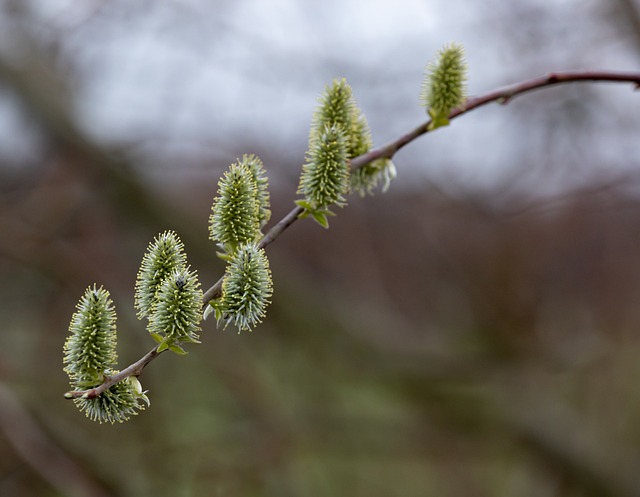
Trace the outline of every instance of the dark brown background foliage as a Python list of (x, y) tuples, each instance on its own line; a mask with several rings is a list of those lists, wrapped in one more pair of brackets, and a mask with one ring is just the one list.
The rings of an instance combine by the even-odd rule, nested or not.
[[(640, 97), (626, 86), (575, 85), (543, 91), (469, 114), (410, 145), (394, 158), (400, 175), (388, 194), (351, 198), (326, 231), (311, 221), (298, 222), (269, 248), (276, 290), (266, 321), (252, 333), (240, 334), (205, 323), (200, 344), (186, 358), (164, 354), (140, 377), (153, 405), (123, 426), (94, 425), (61, 396), (68, 384), (62, 369), (62, 347), (76, 300), (93, 281), (108, 287), (117, 305), (121, 367), (137, 359), (153, 345), (131, 307), (137, 266), (149, 241), (164, 228), (178, 231), (206, 289), (224, 270), (207, 235), (206, 221), (219, 174), (242, 153), (259, 153), (270, 173), (274, 220), (291, 209), (315, 97), (334, 76), (346, 76), (370, 122), (376, 144), (391, 139), (425, 119), (416, 102), (423, 66), (441, 44), (454, 38), (468, 47), (472, 94), (555, 69), (595, 68), (635, 70), (640, 59), (640, 6), (634, 0), (553, 2), (437, 1), (417, 5), (392, 2), (279, 2), (260, 27), (241, 23), (258, 15), (260, 2), (130, 2), (98, 0), (86, 3), (2, 1), (0, 48), (0, 495), (6, 496), (390, 496), (628, 496), (640, 494), (640, 365), (640, 120)], [(387, 14), (388, 29), (369, 39), (359, 18)], [(286, 12), (294, 41), (273, 28)], [(435, 20), (425, 28), (412, 12), (416, 7)], [(207, 67), (224, 80), (208, 79)]]

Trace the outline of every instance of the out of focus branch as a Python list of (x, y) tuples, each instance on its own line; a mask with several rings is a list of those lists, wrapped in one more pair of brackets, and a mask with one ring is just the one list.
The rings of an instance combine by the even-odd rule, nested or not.
[(56, 143), (74, 158), (76, 164), (81, 164), (85, 172), (99, 176), (104, 187), (100, 192), (109, 196), (114, 206), (127, 217), (154, 224), (169, 224), (182, 227), (181, 234), (187, 243), (194, 246), (200, 245), (199, 236), (190, 228), (190, 224), (173, 208), (169, 207), (145, 188), (133, 165), (125, 160), (110, 153), (85, 134), (76, 123), (69, 104), (62, 96), (65, 92), (53, 75), (46, 71), (45, 66), (39, 59), (37, 54), (29, 54), (31, 59), (18, 67), (0, 57), (0, 83), (4, 83), (16, 95), (26, 108), (46, 130)]
[(629, 32), (633, 39), (636, 48), (636, 52), (640, 53), (640, 6), (633, 0), (616, 0), (620, 8), (620, 20), (625, 22), (629, 27)]
[(640, 486), (640, 478), (637, 471), (638, 463), (638, 454), (631, 453), (619, 445), (612, 445), (602, 432), (586, 426), (582, 419), (574, 410), (567, 407), (558, 399), (551, 398), (548, 392), (536, 394), (529, 398), (524, 398), (521, 385), (515, 389), (506, 389), (496, 396), (499, 422), (506, 428), (553, 473), (561, 479), (568, 479), (583, 489), (586, 495), (596, 495), (605, 497), (636, 497)]
[(111, 494), (51, 440), (13, 392), (4, 384), (0, 382), (0, 429), (13, 447), (17, 455), (56, 490), (60, 494), (81, 497), (107, 497)]

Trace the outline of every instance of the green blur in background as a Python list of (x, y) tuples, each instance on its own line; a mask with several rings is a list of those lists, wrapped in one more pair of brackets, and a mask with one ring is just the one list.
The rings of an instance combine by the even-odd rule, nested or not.
[[(132, 308), (135, 276), (147, 244), (161, 231), (172, 229), (184, 240), (190, 263), (207, 289), (221, 276), (225, 265), (208, 239), (207, 221), (219, 176), (242, 153), (256, 153), (263, 159), (272, 185), (272, 223), (292, 209), (308, 128), (276, 142), (268, 133), (278, 126), (255, 119), (263, 125), (265, 135), (248, 133), (237, 124), (227, 125), (225, 112), (261, 116), (260, 98), (220, 107), (221, 123), (199, 124), (179, 94), (161, 92), (157, 101), (167, 103), (167, 120), (136, 122), (135, 111), (122, 125), (125, 137), (88, 118), (88, 107), (105, 105), (94, 77), (101, 47), (122, 28), (158, 18), (160, 8), (185, 16), (165, 19), (157, 28), (163, 37), (184, 34), (199, 66), (210, 63), (196, 30), (200, 11), (210, 14), (216, 33), (228, 33), (229, 51), (245, 36), (233, 27), (234, 16), (249, 15), (256, 2), (194, 2), (191, 7), (99, 1), (86, 10), (61, 3), (57, 14), (44, 16), (38, 2), (7, 1), (2, 6), (8, 41), (0, 40), (0, 98), (21, 118), (0, 137), (0, 496), (634, 496), (640, 494), (640, 201), (638, 197), (638, 95), (617, 88), (549, 90), (484, 112), (488, 129), (494, 116), (505, 116), (498, 127), (505, 134), (473, 150), (465, 162), (450, 151), (483, 130), (478, 121), (464, 127), (465, 117), (414, 145), (414, 155), (397, 154), (398, 179), (389, 192), (362, 199), (352, 195), (326, 231), (310, 220), (298, 221), (267, 249), (274, 277), (274, 298), (264, 323), (248, 334), (203, 323), (202, 344), (188, 346), (189, 356), (163, 354), (139, 377), (152, 405), (126, 424), (100, 425), (90, 421), (62, 396), (69, 384), (62, 369), (62, 347), (76, 302), (89, 284), (104, 285), (111, 293), (118, 315), (120, 367), (125, 367), (155, 346)], [(461, 40), (470, 49), (470, 84), (474, 81), (474, 41), (494, 29), (492, 18), (505, 32), (497, 33), (492, 51), (523, 66), (491, 77), (477, 69), (491, 58), (475, 60), (476, 73), (489, 87), (557, 68), (545, 44), (595, 24), (602, 30), (557, 55), (589, 66), (611, 66), (591, 45), (640, 54), (631, 21), (638, 6), (624, 1), (595, 3), (574, 19), (570, 7), (535, 2), (497, 8), (500, 2), (478, 2), (496, 15), (479, 27), (467, 19)], [(418, 107), (419, 78), (429, 54), (423, 45), (406, 56), (406, 66), (389, 68), (388, 80), (379, 69), (381, 61), (358, 64), (346, 50), (344, 60), (318, 55), (317, 72), (283, 64), (277, 42), (251, 45), (283, 79), (266, 79), (260, 95), (283, 106), (298, 102), (281, 81), (303, 85), (313, 95), (344, 70), (372, 126), (376, 144), (427, 119)], [(498, 170), (493, 179), (472, 187), (464, 177), (441, 175), (439, 167)], [(233, 78), (256, 81), (237, 60), (215, 59)], [(388, 89), (406, 80), (415, 114), (404, 113), (401, 95)], [(117, 73), (136, 71), (125, 52), (113, 57)], [(300, 25), (330, 22), (306, 13), (299, 2)], [(133, 45), (137, 60), (152, 66), (152, 52)], [(186, 100), (197, 78), (179, 80)], [(143, 115), (157, 115), (138, 100), (130, 105)], [(433, 33), (433, 48), (441, 45), (451, 33)], [(424, 3), (442, 14), (445, 2)], [(515, 35), (506, 19), (521, 19)], [(203, 96), (203, 114), (216, 116)], [(180, 67), (166, 62), (168, 72), (180, 75)], [(96, 44), (79, 44), (89, 33)]]

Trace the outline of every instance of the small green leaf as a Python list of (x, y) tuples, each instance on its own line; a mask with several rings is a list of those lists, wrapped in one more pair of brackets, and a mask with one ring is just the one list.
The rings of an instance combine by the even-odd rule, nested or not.
[(430, 132), (438, 128), (448, 126), (450, 122), (447, 115), (439, 115), (434, 112), (433, 109), (429, 109), (429, 114), (432, 119), (427, 128)]
[(159, 334), (154, 332), (150, 332), (151, 337), (158, 343), (160, 344), (161, 343), (164, 341), (164, 337), (163, 336)]
[[(306, 211), (308, 211), (312, 210), (312, 206), (311, 205), (306, 199), (300, 199), (293, 202), (297, 205), (302, 208)], [(308, 212), (305, 214), (308, 215)], [(302, 216), (303, 212), (300, 216)]]
[(168, 343), (165, 341), (164, 341), (156, 348), (157, 353), (160, 353), (168, 349), (169, 347)]
[(315, 221), (319, 224), (324, 228), (327, 229), (329, 228), (329, 224), (327, 219), (326, 214), (319, 211), (315, 211), (311, 213)]
[(214, 308), (211, 303), (208, 303), (203, 313), (203, 320), (206, 320), (209, 315), (214, 311)]
[(178, 355), (186, 355), (189, 353), (181, 347), (177, 343), (173, 343), (175, 344), (169, 345), (169, 350), (170, 350)]
[(225, 261), (226, 261), (230, 260), (230, 256), (229, 254), (224, 252), (220, 252), (216, 251), (216, 256), (221, 259)]

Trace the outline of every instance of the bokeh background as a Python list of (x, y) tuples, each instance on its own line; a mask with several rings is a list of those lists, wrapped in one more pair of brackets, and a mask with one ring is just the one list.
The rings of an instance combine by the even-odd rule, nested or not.
[(401, 149), (394, 159), (399, 173), (389, 192), (362, 199), (354, 195), (326, 231), (309, 220), (295, 224), (269, 248), (276, 290), (266, 321), (252, 333), (239, 334), (206, 321), (200, 344), (186, 358), (165, 354), (147, 368), (141, 378), (152, 406), (124, 425), (95, 425), (61, 396), (69, 387), (60, 362), (70, 316), (85, 287), (95, 282), (109, 289), (118, 308), (120, 366), (125, 367), (154, 346), (132, 309), (135, 273), (148, 243), (160, 231), (173, 228), (181, 237), (206, 289), (224, 270), (207, 235), (207, 219), (219, 176), (242, 153), (258, 153), (269, 171), (274, 221), (291, 210), (317, 96), (334, 77), (347, 77), (380, 145), (426, 121), (417, 99), (425, 65), (445, 42), (463, 42), (468, 55), (470, 95), (561, 69), (640, 69), (640, 3), (636, 0), (422, 0), (277, 1), (237, 0), (1, 0), (0, 17), (0, 495), (5, 496), (536, 496), (640, 496), (640, 95), (630, 85), (578, 84), (547, 89), (471, 113)]

